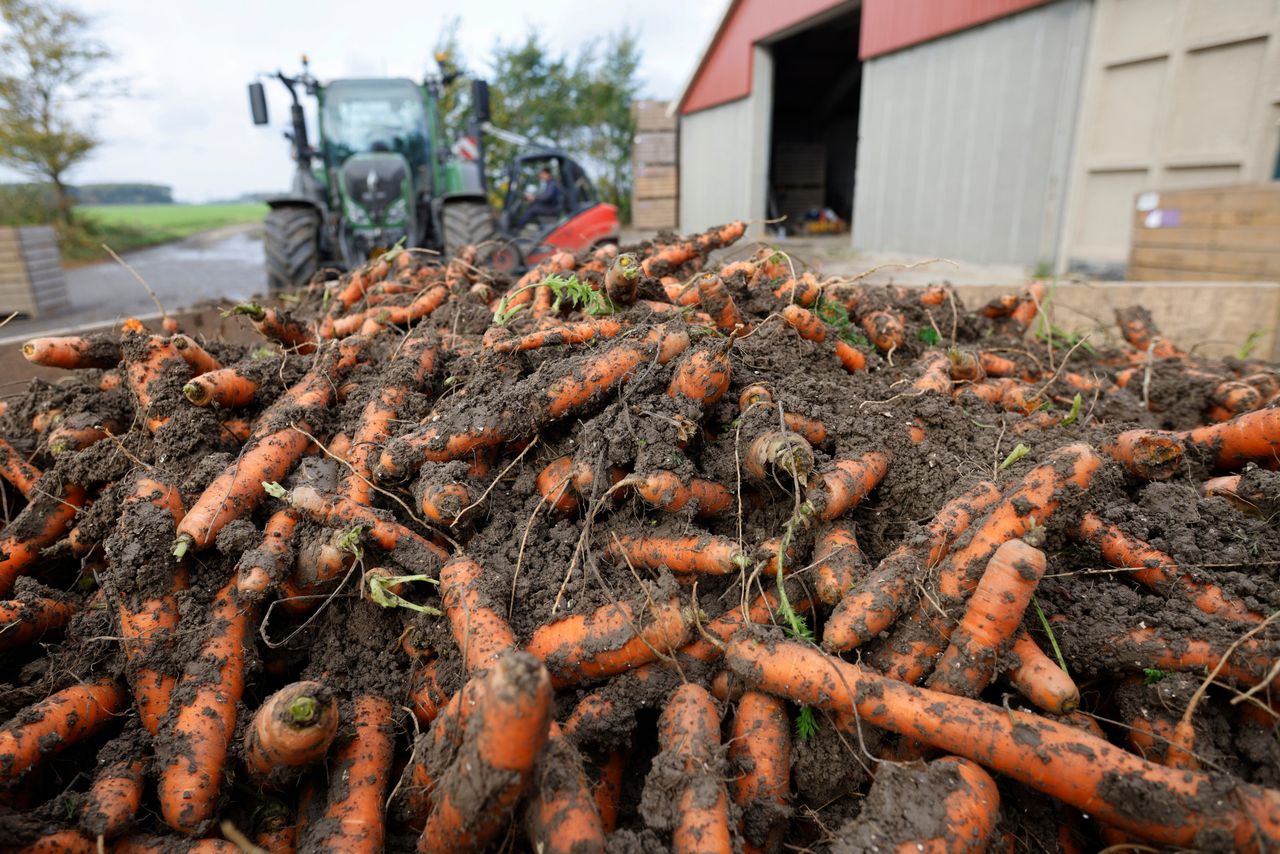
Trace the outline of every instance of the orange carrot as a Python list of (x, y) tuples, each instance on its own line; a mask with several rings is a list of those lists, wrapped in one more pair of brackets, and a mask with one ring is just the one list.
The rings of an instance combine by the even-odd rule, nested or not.
[(1101, 446), (1101, 450), (1110, 457), (1120, 463), (1136, 477), (1147, 480), (1164, 480), (1170, 478), (1181, 469), (1184, 452), (1183, 444), (1178, 434), (1146, 429), (1139, 429), (1122, 432)]
[(440, 482), (424, 482), (419, 490), (419, 505), (427, 518), (442, 525), (451, 525), (457, 521), (462, 511), (473, 503), (473, 495), (467, 483), (456, 481)]
[(697, 683), (686, 683), (676, 690), (668, 700), (659, 719), (658, 728), (660, 755), (672, 756), (682, 766), (686, 781), (676, 797), (677, 820), (672, 830), (671, 849), (679, 854), (732, 850), (728, 795), (720, 776), (713, 771), (716, 752), (719, 745), (720, 722), (714, 699)]
[(814, 312), (795, 304), (789, 304), (782, 309), (781, 314), (783, 320), (800, 334), (801, 338), (818, 343), (825, 341), (826, 337), (826, 328), (824, 323)]
[(541, 626), (534, 631), (524, 649), (546, 664), (551, 674), (553, 687), (558, 688), (586, 680), (614, 675), (652, 661), (685, 643), (690, 637), (692, 618), (677, 599), (670, 599), (639, 611), (627, 602), (611, 603), (602, 606), (591, 614), (570, 616)]
[(604, 289), (609, 298), (619, 305), (630, 305), (636, 301), (641, 270), (639, 261), (633, 253), (625, 253), (617, 256), (609, 266), (604, 277)]
[(28, 643), (50, 633), (60, 630), (78, 610), (72, 603), (64, 600), (40, 596), (29, 596), (21, 599), (0, 602), (0, 651), (9, 650)]
[(433, 808), (418, 844), (419, 852), (463, 852), (483, 850), (499, 832), (530, 783), (536, 760), (547, 740), (551, 716), (552, 692), (546, 670), (536, 659), (524, 653), (511, 652), (496, 660), (484, 680), (477, 705), (466, 723), (466, 743), (451, 773), (442, 778), (432, 794)]
[(106, 336), (77, 337), (48, 337), (32, 339), (22, 345), (22, 354), (28, 361), (38, 365), (67, 369), (112, 368), (122, 360), (120, 345)]
[(256, 779), (277, 785), (285, 781), (296, 769), (321, 761), (327, 753), (338, 728), (338, 706), (332, 692), (319, 682), (302, 681), (290, 684), (267, 699), (259, 708), (245, 733), (243, 754), (246, 767)]
[(832, 607), (839, 603), (867, 572), (867, 562), (860, 549), (854, 533), (854, 526), (847, 522), (835, 522), (818, 535), (813, 551), (814, 577), (814, 587), (818, 600)]
[(97, 772), (93, 783), (80, 805), (79, 826), (82, 833), (90, 838), (102, 837), (109, 841), (121, 836), (133, 826), (143, 797), (145, 763), (139, 757), (117, 759)]
[(214, 404), (224, 408), (240, 408), (251, 405), (257, 392), (258, 385), (256, 381), (244, 375), (235, 367), (228, 367), (205, 373), (194, 378), (183, 387), (184, 396), (194, 405), (203, 406)]
[(1015, 634), (1011, 650), (1017, 662), (1004, 672), (1011, 684), (1025, 697), (1035, 705), (1051, 713), (1060, 715), (1072, 712), (1079, 706), (1079, 691), (1071, 677), (1046, 655), (1032, 637), (1023, 629)]
[(675, 536), (641, 533), (611, 534), (605, 553), (615, 560), (623, 560), (637, 568), (656, 569), (663, 566), (676, 573), (696, 573), (722, 575), (750, 566), (750, 558), (741, 552), (736, 541), (708, 534)]
[(841, 600), (826, 622), (822, 641), (824, 648), (833, 651), (843, 651), (860, 646), (887, 629), (903, 610), (918, 569), (930, 570), (940, 563), (956, 540), (967, 531), (970, 525), (1001, 497), (999, 489), (990, 481), (981, 481), (943, 505), (924, 531), (924, 540), (905, 542), (884, 559), (856, 590)]
[(1149, 349), (1154, 358), (1161, 359), (1178, 357), (1184, 354), (1170, 342), (1161, 336), (1148, 311), (1139, 305), (1116, 310), (1116, 318), (1124, 338), (1131, 346), (1145, 354)]
[(128, 700), (125, 690), (113, 679), (100, 679), (94, 682), (72, 685), (25, 709), (0, 729), (0, 785), (11, 785), (20, 781), (26, 772), (47, 756), (72, 746), (100, 731), (126, 709)]
[(750, 324), (746, 322), (736, 303), (721, 278), (714, 273), (704, 272), (697, 277), (696, 284), (700, 304), (712, 318), (717, 328), (722, 332), (732, 335), (740, 335), (750, 330)]
[(978, 696), (991, 681), (1001, 647), (1011, 638), (1022, 622), (1023, 615), (1046, 568), (1044, 552), (1021, 539), (1004, 542), (995, 552), (971, 596), (963, 616), (950, 637), (950, 642), (926, 685), (932, 689), (963, 696)]
[(766, 481), (772, 478), (780, 478), (783, 473), (789, 476), (784, 482), (790, 482), (793, 478), (802, 484), (806, 483), (814, 464), (813, 449), (802, 436), (789, 430), (774, 430), (762, 433), (750, 442), (742, 459), (743, 470), (756, 481)]
[(725, 487), (715, 482), (698, 478), (689, 478), (687, 483), (672, 471), (654, 470), (641, 475), (634, 475), (624, 479), (626, 483), (633, 487), (640, 498), (650, 505), (669, 513), (678, 513), (691, 507), (697, 517), (704, 518), (717, 516), (729, 509), (733, 501), (732, 493)]
[(808, 489), (808, 499), (814, 506), (817, 518), (823, 521), (832, 521), (851, 509), (863, 500), (879, 483), (887, 472), (890, 460), (889, 455), (883, 452), (873, 451), (855, 459), (838, 459), (816, 472), (819, 480)]
[(582, 343), (599, 338), (615, 338), (627, 328), (627, 324), (617, 318), (607, 317), (569, 323), (565, 323), (542, 329), (518, 337), (505, 339), (495, 343), (489, 348), (496, 352), (506, 353), (530, 350), (553, 345), (570, 345)]
[(667, 392), (672, 398), (681, 395), (707, 408), (720, 400), (729, 388), (731, 369), (727, 351), (722, 347), (714, 350), (696, 349), (686, 354), (676, 366)]
[(271, 854), (294, 854), (297, 850), (297, 826), (285, 807), (277, 802), (272, 802), (262, 809), (256, 825), (254, 843)]
[(582, 757), (562, 735), (559, 727), (554, 721), (550, 724), (547, 744), (535, 767), (524, 823), (530, 844), (541, 854), (591, 854), (605, 850), (605, 831), (583, 765)]
[(264, 308), (253, 303), (237, 305), (231, 312), (233, 315), (240, 314), (248, 316), (259, 333), (266, 337), (276, 341), (300, 355), (308, 355), (316, 351), (317, 345), (317, 337), (311, 329), (293, 318), (288, 312), (274, 308)]
[(0, 477), (7, 481), (24, 497), (30, 498), (32, 490), (42, 474), (40, 470), (26, 461), (7, 440), (0, 438)]
[(733, 799), (743, 814), (739, 824), (739, 833), (744, 841), (744, 852), (760, 852), (778, 850), (784, 829), (790, 790), (791, 740), (787, 713), (781, 700), (764, 693), (748, 691), (738, 700), (728, 758), (740, 770), (734, 784)]
[(792, 304), (798, 304), (802, 306), (811, 306), (817, 301), (821, 293), (821, 288), (815, 275), (807, 270), (798, 277), (785, 281), (773, 291), (775, 297), (788, 300)]
[(393, 760), (393, 707), (386, 699), (370, 695), (357, 696), (354, 703), (354, 735), (336, 750), (329, 790), (329, 800), (322, 819), (316, 822), (300, 845), (301, 850), (323, 852), (353, 852), (371, 854), (382, 851), (385, 833), (385, 794)]
[(1021, 370), (1016, 362), (1000, 355), (986, 351), (980, 351), (978, 357), (982, 373), (989, 376), (1006, 377), (1019, 375)]
[(838, 358), (847, 371), (852, 373), (866, 369), (866, 358), (863, 353), (844, 341), (837, 341), (835, 345), (835, 352)]
[[(23, 847), (6, 847), (5, 851), (14, 854), (97, 854), (98, 846), (75, 830), (62, 829), (43, 834)], [(116, 851), (120, 850), (117, 846)]]
[(937, 352), (922, 359), (923, 367), (920, 374), (911, 386), (918, 391), (950, 394), (952, 390), (952, 382), (954, 374), (953, 362), (947, 353)]
[(1269, 408), (1246, 413), (1224, 422), (1193, 429), (1181, 434), (1188, 446), (1200, 451), (1220, 469), (1238, 468), (1248, 462), (1269, 463), (1280, 457), (1280, 408)]
[(600, 770), (599, 777), (594, 785), (593, 796), (604, 832), (611, 833), (616, 829), (623, 779), (626, 768), (626, 760), (620, 751), (611, 751)]
[(440, 547), (397, 522), (385, 519), (369, 508), (343, 496), (323, 494), (313, 486), (300, 486), (284, 494), (291, 505), (319, 524), (346, 530), (357, 527), (384, 551), (392, 551), (402, 545), (417, 546), (427, 553), (442, 561), (448, 559), (448, 553)]
[[(1166, 638), (1158, 628), (1141, 627), (1126, 631), (1106, 640), (1100, 649), (1109, 659), (1128, 667), (1151, 668), (1179, 672), (1203, 673), (1215, 669), (1226, 655), (1226, 649), (1213, 641), (1196, 638)], [(1276, 661), (1257, 640), (1250, 639), (1239, 645), (1217, 672), (1221, 678), (1252, 686), (1261, 683), (1270, 673)], [(1280, 690), (1280, 675), (1271, 679), (1270, 690)]]
[(601, 353), (574, 367), (569, 375), (549, 382), (538, 406), (551, 421), (557, 419), (584, 405), (597, 395), (626, 380), (634, 370), (653, 355), (649, 348), (656, 347), (656, 359), (659, 364), (665, 364), (688, 348), (689, 341), (688, 334), (681, 329), (656, 327), (637, 341), (623, 340)]
[(32, 428), (35, 433), (43, 433), (59, 421), (62, 415), (63, 409), (54, 406), (53, 408), (43, 409), (35, 414), (32, 419)]
[(872, 344), (882, 351), (891, 352), (903, 346), (905, 342), (905, 334), (902, 317), (885, 310), (879, 310), (870, 313), (862, 318), (862, 326)]
[(64, 535), (86, 500), (86, 493), (83, 487), (74, 484), (58, 485), (55, 471), (43, 476), (32, 489), (32, 499), (0, 534), (0, 597), (8, 596), (18, 576), (26, 573), (39, 559), (42, 550), (54, 544)]
[[(1219, 834), (1241, 850), (1262, 850), (1280, 843), (1280, 792), (1185, 770), (1174, 771), (1154, 765), (1071, 726), (966, 698), (949, 696), (873, 675), (860, 668), (795, 642), (779, 641), (770, 646), (741, 634), (730, 640), (726, 660), (750, 685), (796, 702), (847, 714), (857, 713), (863, 722), (916, 739), (940, 749), (976, 761), (1111, 824), (1163, 844), (1188, 846), (1207, 833)], [(1121, 801), (1115, 785), (1122, 780), (1124, 792), (1140, 791), (1163, 807), (1158, 817), (1131, 810), (1127, 796)], [(1215, 810), (1203, 810), (1199, 797), (1208, 786), (1223, 792)]]
[(222, 367), (219, 362), (192, 339), (185, 335), (177, 334), (168, 339), (181, 358), (189, 365), (193, 373), (198, 375), (218, 370)]
[(237, 720), (237, 707), (244, 691), (245, 647), (249, 634), (257, 624), (255, 607), (240, 602), (236, 594), (237, 582), (235, 576), (215, 594), (206, 640), (197, 660), (208, 668), (188, 669), (172, 693), (178, 712), (163, 721), (157, 746), (159, 771), (157, 790), (163, 819), (172, 828), (186, 834), (198, 834), (213, 819), (229, 747)]
[(111, 435), (118, 435), (123, 432), (120, 423), (111, 417), (101, 417), (94, 413), (79, 413), (62, 420), (47, 432), (46, 441), (50, 454), (56, 457), (69, 452), (80, 451)]
[(442, 687), (439, 680), (438, 660), (434, 660), (415, 670), (410, 683), (409, 702), (414, 715), (424, 727), (432, 723), (449, 700), (449, 696)]
[(1238, 599), (1229, 595), (1216, 584), (1196, 580), (1191, 574), (1181, 569), (1173, 558), (1125, 532), (1090, 511), (1081, 517), (1078, 525), (1069, 531), (1076, 539), (1090, 544), (1099, 549), (1103, 558), (1113, 567), (1134, 570), (1131, 574), (1135, 580), (1156, 592), (1166, 596), (1178, 596), (1189, 601), (1205, 613), (1243, 621), (1260, 622), (1264, 617), (1250, 609)]
[(440, 570), (439, 593), (455, 640), (462, 653), (468, 672), (487, 667), (503, 653), (517, 646), (514, 634), (506, 619), (484, 601), (487, 596), (481, 585), (483, 570), (478, 562), (459, 552)]
[(273, 513), (264, 526), (262, 542), (254, 552), (246, 553), (246, 557), (252, 554), (252, 559), (242, 559), (238, 569), (238, 591), (240, 595), (252, 600), (260, 599), (270, 591), (272, 586), (281, 582), (286, 570), (286, 562), (293, 557), (293, 541), (301, 515), (294, 508), (284, 508)]
[(573, 466), (573, 456), (565, 455), (552, 461), (538, 475), (535, 484), (537, 491), (555, 511), (566, 514), (574, 513), (578, 508), (578, 498), (571, 490), (571, 474)]

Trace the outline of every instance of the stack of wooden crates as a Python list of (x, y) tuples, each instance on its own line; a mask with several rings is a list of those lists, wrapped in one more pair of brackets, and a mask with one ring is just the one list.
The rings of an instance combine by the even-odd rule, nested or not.
[(677, 121), (675, 115), (668, 115), (668, 101), (640, 100), (633, 103), (632, 109), (636, 130), (632, 153), (634, 180), (632, 206), (632, 224), (634, 228), (647, 231), (673, 229), (678, 226), (678, 168)]
[(49, 226), (25, 226), (21, 227), (0, 227), (0, 319), (15, 312), (23, 316), (32, 317), (62, 309), (68, 304), (65, 283), (54, 229)]
[(1217, 188), (1142, 193), (1136, 197), (1128, 279), (1140, 281), (1222, 281), (1247, 280), (1280, 281), (1280, 183)]

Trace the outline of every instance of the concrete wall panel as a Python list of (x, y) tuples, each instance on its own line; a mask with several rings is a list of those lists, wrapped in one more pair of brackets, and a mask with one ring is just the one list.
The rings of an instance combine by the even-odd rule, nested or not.
[(1030, 266), (1055, 258), (1090, 8), (1087, 0), (1062, 0), (947, 37), (869, 60), (864, 66), (853, 233), (856, 248), (958, 258), (973, 262), (1021, 263)]

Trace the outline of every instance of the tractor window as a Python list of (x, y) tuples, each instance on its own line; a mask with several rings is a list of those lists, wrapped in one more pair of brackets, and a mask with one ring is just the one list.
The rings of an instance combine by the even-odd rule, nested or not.
[(326, 87), (322, 112), (323, 134), (327, 157), (332, 164), (338, 165), (354, 154), (373, 152), (398, 152), (415, 164), (426, 163), (428, 155), (427, 117), (418, 87), (409, 80), (350, 80), (336, 81)]

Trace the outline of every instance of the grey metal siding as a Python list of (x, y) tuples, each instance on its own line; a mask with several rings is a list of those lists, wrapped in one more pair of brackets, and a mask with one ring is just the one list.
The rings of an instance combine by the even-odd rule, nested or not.
[(954, 258), (970, 262), (1034, 264), (1055, 261), (1059, 248), (1072, 137), (1080, 93), (1091, 6), (1090, 0), (1063, 0), (950, 36), (868, 61), (864, 67), (852, 239), (856, 248)]

